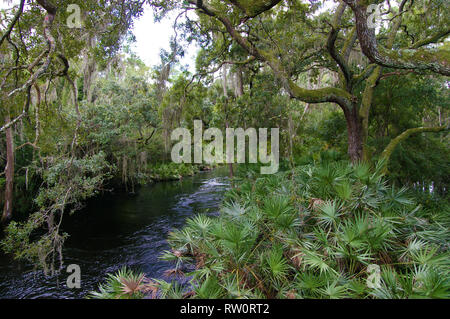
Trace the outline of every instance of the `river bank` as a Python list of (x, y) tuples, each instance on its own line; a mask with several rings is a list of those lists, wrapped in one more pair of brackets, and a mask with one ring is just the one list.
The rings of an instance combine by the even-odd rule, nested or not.
[[(431, 193), (416, 196), (414, 189), (398, 188), (382, 174), (382, 166), (372, 167), (366, 163), (353, 164), (342, 161), (302, 165), (273, 175), (259, 176), (242, 171), (240, 176), (248, 176), (236, 183), (236, 187), (225, 194), (220, 216), (198, 215), (187, 220), (185, 226), (172, 232), (167, 238), (172, 250), (166, 252), (164, 258), (173, 263), (172, 273), (189, 273), (190, 285), (179, 286), (176, 281), (162, 281), (157, 278), (148, 278), (152, 298), (243, 299), (285, 298), (292, 299), (369, 299), (449, 298), (450, 284), (448, 277), (448, 231), (450, 227), (448, 198)], [(124, 296), (121, 289), (126, 284), (120, 279), (132, 277), (116, 276), (115, 283), (101, 289), (95, 298), (145, 298), (148, 286), (134, 287), (130, 295)]]
[(42, 271), (33, 272), (32, 266), (14, 261), (5, 255), (0, 256), (0, 298), (82, 298), (90, 291), (96, 289), (107, 273), (114, 272), (125, 265), (135, 269), (140, 269), (150, 277), (163, 278), (166, 270), (171, 268), (170, 263), (158, 259), (162, 251), (169, 248), (166, 241), (167, 233), (171, 230), (181, 227), (188, 216), (201, 212), (215, 215), (222, 200), (222, 195), (228, 187), (228, 180), (226, 176), (226, 169), (219, 168), (212, 171), (199, 172), (193, 176), (174, 181), (156, 183), (140, 187), (133, 197), (118, 191), (89, 201), (84, 209), (64, 219), (63, 231), (70, 234), (63, 251), (65, 268), (70, 264), (79, 264), (81, 269), (81, 289), (68, 289), (65, 284), (68, 274), (64, 268), (58, 276), (45, 277)]

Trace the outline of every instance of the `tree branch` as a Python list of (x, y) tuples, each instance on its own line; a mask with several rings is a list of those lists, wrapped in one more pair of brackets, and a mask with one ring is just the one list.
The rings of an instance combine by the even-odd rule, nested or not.
[[(367, 8), (370, 3), (376, 3), (380, 1), (354, 0), (342, 0), (351, 7), (355, 15), (356, 21), (356, 27), (359, 41), (363, 52), (369, 59), (372, 63), (376, 63), (382, 66), (399, 69), (404, 69), (427, 70), (444, 75), (450, 76), (450, 69), (448, 65), (448, 55), (438, 50), (433, 50), (415, 49), (417, 50), (405, 49), (396, 51), (390, 50), (386, 50), (378, 46), (375, 34), (375, 28), (368, 28), (368, 17)], [(399, 13), (403, 11), (402, 5), (407, 1), (403, 1), (399, 9)]]
[(250, 18), (253, 18), (269, 10), (282, 1), (280, 0), (263, 0), (251, 1), (233, 0), (229, 0), (231, 3), (243, 11), (246, 15), (246, 16), (243, 21), (243, 22)]
[(342, 16), (347, 6), (345, 3), (341, 2), (337, 9), (332, 22), (331, 27), (332, 28), (328, 37), (327, 44), (327, 49), (331, 56), (339, 66), (345, 80), (345, 86), (350, 90), (352, 76), (349, 68), (343, 56), (338, 53), (336, 49), (335, 44), (337, 38), (340, 30), (340, 25)]
[(0, 39), (0, 46), (2, 45), (3, 41), (7, 38), (9, 38), (11, 32), (23, 11), (24, 7), (25, 0), (21, 0), (19, 7), (19, 9), (16, 13), (12, 21), (8, 27), (5, 32)]
[[(44, 37), (47, 41), (48, 49), (43, 52), (47, 53), (47, 59), (41, 67), (37, 72), (32, 74), (28, 81), (20, 87), (15, 89), (8, 94), (8, 98), (15, 94), (24, 90), (28, 91), (27, 92), (27, 99), (25, 105), (21, 114), (13, 120), (0, 128), (0, 132), (5, 130), (12, 125), (13, 125), (22, 118), (27, 115), (30, 103), (31, 88), (35, 83), (38, 78), (47, 70), (50, 64), (52, 55), (55, 50), (56, 45), (55, 40), (51, 34), (50, 29), (51, 29), (56, 12), (56, 7), (47, 0), (37, 0), (38, 3), (47, 11), (47, 15), (45, 16), (43, 24), (44, 32)], [(43, 57), (44, 53), (41, 53), (37, 59), (28, 68), (30, 71), (40, 60)]]
[[(46, 61), (38, 71), (32, 75), (28, 81), (21, 87), (17, 88), (8, 94), (8, 98), (9, 97), (32, 86), (35, 82), (48, 68), (50, 64), (52, 55), (55, 50), (55, 40), (51, 34), (50, 29), (51, 29), (56, 12), (56, 7), (52, 5), (49, 1), (45, 0), (37, 0), (38, 3), (47, 11), (47, 15), (45, 16), (43, 24), (44, 32), (44, 38), (46, 39), (48, 47), (47, 53), (47, 57)], [(37, 61), (40, 59), (38, 57)]]
[(450, 28), (448, 28), (446, 29), (436, 33), (433, 35), (427, 38), (417, 42), (412, 46), (411, 45), (411, 49), (417, 49), (423, 46), (433, 43), (438, 42), (440, 39), (445, 37), (449, 35), (450, 33)]
[(384, 163), (385, 167), (384, 170), (387, 171), (387, 168), (389, 160), (396, 147), (403, 141), (407, 139), (410, 136), (414, 134), (425, 132), (440, 132), (446, 130), (448, 130), (448, 127), (444, 126), (439, 126), (441, 127), (424, 127), (412, 128), (405, 131), (392, 140), (391, 141), (386, 147), (382, 153), (381, 156), (381, 160), (385, 161)]
[(199, 10), (203, 13), (219, 20), (225, 27), (230, 36), (246, 51), (257, 59), (268, 64), (291, 97), (307, 103), (314, 103), (333, 102), (338, 104), (344, 109), (351, 108), (353, 98), (351, 94), (342, 89), (329, 87), (327, 88), (312, 90), (302, 88), (297, 85), (293, 80), (289, 78), (279, 60), (269, 52), (259, 49), (251, 43), (245, 38), (244, 39), (234, 27), (229, 19), (213, 8), (202, 1), (188, 0), (189, 3), (196, 5)]

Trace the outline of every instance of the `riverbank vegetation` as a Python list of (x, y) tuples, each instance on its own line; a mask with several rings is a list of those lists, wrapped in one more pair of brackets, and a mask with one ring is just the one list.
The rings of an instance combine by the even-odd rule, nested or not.
[[(257, 176), (245, 178), (226, 194), (220, 216), (198, 215), (187, 220), (186, 226), (169, 234), (170, 251), (164, 252), (160, 258), (173, 262), (174, 268), (166, 273), (172, 280), (142, 280), (135, 292), (122, 296), (135, 297), (139, 294), (167, 298), (416, 298), (450, 298), (449, 255), (448, 249), (450, 220), (448, 213), (450, 206), (448, 200), (436, 194), (416, 197), (417, 191), (390, 185), (381, 172), (382, 166), (371, 168), (366, 164), (349, 165), (346, 161), (332, 162), (324, 161), (300, 166), (271, 176)], [(109, 290), (103, 287), (94, 297), (117, 297), (128, 284), (118, 278), (120, 290), (110, 283)], [(189, 285), (180, 286), (176, 278), (181, 276), (189, 276)]]
[[(358, 0), (326, 1), (130, 1), (22, 0), (6, 9), (0, 9), (0, 121), (0, 198), (3, 235), (0, 244), (2, 251), (49, 271), (58, 271), (63, 263), (63, 243), (68, 236), (61, 227), (64, 215), (76, 213), (89, 199), (116, 188), (134, 194), (142, 184), (178, 179), (215, 166), (211, 164), (176, 164), (171, 161), (171, 132), (180, 126), (192, 132), (194, 120), (201, 120), (204, 128), (280, 128), (280, 172), (272, 176), (260, 176), (256, 166), (227, 165), (234, 188), (227, 193), (221, 215), (192, 217), (185, 228), (173, 231), (168, 240), (173, 248), (161, 257), (175, 261), (172, 275), (192, 274), (191, 285), (183, 286), (176, 282), (148, 279), (127, 268), (112, 276), (96, 297), (145, 297), (260, 297), (275, 298), (348, 297), (367, 298), (448, 297), (448, 191), (450, 177), (448, 127), (449, 4), (444, 1), (362, 1)], [(175, 14), (174, 37), (170, 39), (170, 49), (161, 51), (159, 65), (147, 66), (133, 51), (133, 23), (145, 10), (153, 10), (156, 21)], [(198, 46), (194, 72), (179, 62), (192, 42)], [(373, 289), (364, 284), (372, 265), (380, 265), (381, 287)], [(381, 3), (381, 17), (377, 29), (368, 25), (367, 6)], [(72, 27), (68, 4), (80, 7), (81, 27)]]

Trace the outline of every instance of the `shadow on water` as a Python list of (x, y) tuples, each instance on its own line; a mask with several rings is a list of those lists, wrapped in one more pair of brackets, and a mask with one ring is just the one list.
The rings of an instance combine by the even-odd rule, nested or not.
[(165, 278), (163, 272), (173, 266), (169, 263), (158, 259), (162, 251), (169, 248), (166, 239), (168, 232), (173, 229), (182, 227), (187, 217), (197, 213), (217, 213), (224, 192), (229, 186), (225, 169), (218, 169), (211, 172), (204, 172), (180, 181), (158, 183), (153, 185), (142, 187), (136, 195), (132, 196), (124, 194), (109, 194), (90, 202), (85, 209), (65, 218), (63, 228), (70, 236), (64, 247), (64, 266), (77, 263), (81, 269), (81, 289), (70, 289), (66, 287), (67, 274), (64, 268), (59, 276), (45, 277), (42, 271), (33, 271), (32, 266), (16, 262), (5, 256), (0, 256), (0, 298), (83, 298), (88, 292), (96, 289), (99, 283), (103, 281), (106, 273), (115, 271), (126, 265), (134, 269), (141, 270), (150, 278)]

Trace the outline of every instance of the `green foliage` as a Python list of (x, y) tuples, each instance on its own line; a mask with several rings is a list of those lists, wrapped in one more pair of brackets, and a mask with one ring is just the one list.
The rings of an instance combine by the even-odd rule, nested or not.
[[(444, 79), (436, 78), (423, 78), (416, 75), (407, 75), (407, 76), (387, 78), (378, 85), (374, 98), (375, 107), (371, 109), (371, 123), (369, 128), (370, 134), (374, 137), (368, 140), (375, 153), (381, 153), (391, 140), (409, 128), (420, 127), (440, 126), (445, 125), (445, 117), (450, 107), (448, 87)], [(448, 133), (437, 133), (418, 134), (410, 137), (398, 145), (391, 158), (389, 165), (390, 176), (401, 184), (410, 184), (418, 183), (432, 185), (439, 192), (448, 187), (448, 183), (450, 174), (449, 167), (450, 158), (448, 150)]]
[[(273, 176), (244, 179), (228, 193), (220, 217), (196, 216), (188, 220), (185, 227), (171, 233), (168, 240), (173, 250), (164, 253), (164, 259), (176, 261), (176, 269), (192, 268), (190, 286), (184, 287), (184, 292), (195, 298), (413, 298), (450, 298), (448, 235), (446, 231), (450, 226), (446, 206), (439, 205), (432, 212), (412, 199), (410, 191), (389, 186), (377, 166), (375, 170), (364, 164), (352, 166), (342, 162), (319, 166), (305, 165)], [(366, 283), (370, 274), (368, 265), (377, 264), (381, 267), (380, 285), (372, 289)], [(166, 293), (175, 283), (165, 283)]]
[[(149, 68), (129, 49), (134, 37), (129, 32), (135, 18), (142, 14), (143, 7), (140, 1), (111, 2), (108, 7), (96, 1), (60, 0), (57, 8), (65, 8), (69, 3), (79, 5), (83, 14), (83, 28), (69, 28), (64, 22), (70, 13), (59, 9), (50, 32), (57, 41), (49, 68), (37, 78), (31, 91), (28, 115), (13, 126), (15, 155), (14, 190), (14, 221), (8, 227), (1, 247), (6, 251), (46, 267), (61, 253), (62, 244), (67, 235), (58, 232), (64, 212), (78, 210), (87, 198), (101, 194), (106, 182), (134, 193), (135, 187), (152, 181), (175, 180), (195, 173), (202, 168), (196, 165), (168, 163), (171, 144), (170, 133), (176, 126), (192, 129), (193, 120), (201, 120), (205, 127), (280, 128), (280, 174), (262, 178), (258, 175), (260, 164), (240, 165), (237, 170), (238, 187), (227, 193), (222, 217), (212, 220), (203, 216), (189, 220), (186, 228), (170, 235), (178, 254), (164, 253), (165, 258), (177, 261), (177, 268), (190, 260), (198, 266), (193, 284), (197, 296), (236, 297), (282, 296), (339, 298), (351, 296), (442, 296), (446, 281), (436, 282), (435, 277), (442, 274), (443, 264), (421, 269), (416, 278), (411, 265), (402, 265), (404, 259), (418, 267), (442, 253), (448, 242), (448, 218), (440, 212), (448, 210), (448, 202), (441, 199), (448, 193), (450, 171), (447, 135), (416, 135), (398, 145), (389, 164), (389, 177), (397, 184), (415, 187), (414, 200), (409, 200), (406, 189), (389, 186), (380, 174), (364, 163), (350, 167), (341, 160), (347, 159), (349, 109), (345, 114), (325, 96), (332, 94), (351, 100), (352, 106), (360, 109), (362, 100), (371, 104), (366, 145), (369, 160), (375, 160), (390, 141), (408, 128), (434, 124), (444, 125), (449, 112), (448, 79), (434, 75), (412, 74), (397, 76), (395, 71), (385, 67), (375, 83), (363, 77), (375, 74), (355, 43), (346, 62), (354, 78), (352, 83), (343, 83), (341, 70), (327, 48), (332, 11), (318, 9), (335, 1), (282, 1), (268, 12), (264, 1), (211, 1), (211, 8), (227, 17), (232, 25), (242, 25), (264, 61), (249, 59), (249, 52), (234, 41), (219, 20), (202, 14), (177, 25), (179, 38), (171, 40), (171, 52), (162, 52), (160, 66)], [(48, 41), (42, 34), (43, 11), (38, 2), (30, 1), (0, 48), (1, 118), (19, 116), (27, 99), (25, 89), (9, 97), (10, 92), (27, 82), (31, 71), (26, 66), (36, 60), (35, 73), (46, 58)], [(445, 1), (415, 1), (402, 15), (402, 27), (393, 48), (411, 48), (449, 24)], [(362, 285), (365, 266), (372, 262), (391, 265), (382, 272), (390, 287), (371, 293)], [(197, 57), (195, 77), (177, 64), (184, 51), (181, 43), (195, 40), (202, 45)], [(350, 37), (354, 22), (352, 10), (348, 9), (343, 14), (335, 49), (344, 56), (344, 45)], [(151, 1), (157, 21), (174, 10), (193, 9), (186, 1)], [(162, 297), (182, 296), (183, 286), (159, 282)], [(0, 9), (5, 27), (12, 22), (17, 6), (13, 10)], [(436, 58), (446, 57), (449, 42), (436, 43)], [(381, 27), (378, 37), (382, 45), (392, 29), (391, 23)], [(0, 135), (0, 167), (6, 167), (4, 136)], [(60, 70), (63, 55), (70, 66), (66, 74)], [(329, 102), (310, 105), (301, 101), (311, 98)], [(366, 89), (374, 90), (373, 99), (362, 95)], [(403, 250), (410, 248), (429, 247), (414, 253)], [(433, 188), (433, 194), (427, 196), (419, 190)], [(0, 176), (0, 190), (4, 189), (5, 179)], [(216, 78), (219, 67), (226, 77)], [(303, 99), (291, 99), (287, 93), (299, 96)], [(19, 221), (24, 211), (29, 220)], [(296, 83), (287, 92), (286, 83)]]
[(43, 268), (46, 272), (55, 270), (57, 260), (62, 263), (62, 245), (69, 234), (59, 234), (59, 227), (64, 214), (67, 210), (71, 213), (79, 209), (84, 203), (86, 199), (96, 195), (103, 185), (111, 176), (112, 167), (106, 162), (105, 153), (101, 152), (92, 156), (87, 156), (81, 159), (71, 158), (64, 158), (48, 163), (49, 167), (43, 173), (43, 182), (45, 186), (41, 187), (35, 200), (38, 211), (30, 215), (25, 222), (11, 222), (5, 229), (5, 237), (0, 243), (4, 252), (14, 254), (15, 259), (25, 259)]
[(154, 180), (158, 181), (165, 180), (177, 180), (185, 176), (191, 176), (198, 172), (199, 167), (191, 164), (186, 164), (184, 163), (178, 164), (171, 162), (167, 164), (164, 163), (152, 165), (149, 169), (149, 177)]

